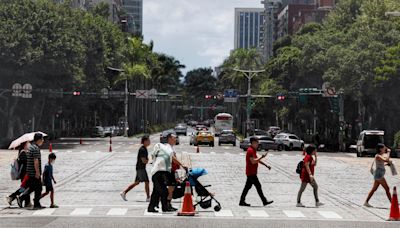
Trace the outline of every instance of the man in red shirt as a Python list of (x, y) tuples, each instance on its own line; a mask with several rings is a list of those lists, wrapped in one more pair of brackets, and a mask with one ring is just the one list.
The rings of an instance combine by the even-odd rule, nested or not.
[(258, 164), (259, 163), (265, 166), (269, 169), (271, 169), (272, 168), (265, 163), (261, 161), (265, 156), (266, 158), (266, 154), (265, 154), (258, 158), (257, 155), (256, 151), (258, 147), (259, 143), (257, 138), (256, 137), (252, 137), (250, 138), (250, 142), (251, 146), (248, 149), (246, 155), (246, 170), (247, 180), (241, 196), (239, 205), (242, 206), (251, 206), (245, 202), (246, 195), (253, 185), (255, 186), (258, 193), (262, 201), (264, 206), (271, 204), (274, 201), (268, 201), (264, 195), (262, 189), (262, 187), (259, 181), (257, 176)]

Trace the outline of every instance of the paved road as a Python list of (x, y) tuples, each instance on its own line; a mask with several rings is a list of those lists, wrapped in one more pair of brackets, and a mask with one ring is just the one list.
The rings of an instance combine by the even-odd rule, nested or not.
[[(316, 178), (320, 187), (320, 198), (326, 205), (316, 209), (310, 188), (305, 191), (303, 199), (306, 208), (295, 208), (296, 195), (300, 184), (298, 176), (294, 171), (298, 161), (303, 158), (299, 151), (277, 152), (270, 152), (267, 159), (273, 168), (270, 172), (263, 167), (259, 167), (259, 177), (267, 198), (276, 201), (271, 206), (263, 207), (254, 189), (250, 191), (247, 201), (254, 206), (245, 208), (237, 205), (245, 180), (244, 152), (237, 147), (228, 146), (200, 147), (200, 153), (196, 153), (196, 148), (189, 145), (189, 137), (181, 136), (181, 144), (176, 147), (178, 157), (185, 158), (190, 157), (192, 166), (206, 168), (210, 173), (198, 179), (204, 184), (212, 184), (210, 191), (216, 194), (216, 198), (222, 205), (222, 211), (214, 212), (212, 208), (199, 209), (195, 219), (179, 218), (174, 214), (150, 214), (145, 212), (147, 206), (143, 186), (139, 186), (127, 194), (127, 203), (120, 198), (119, 193), (135, 176), (136, 153), (140, 145), (138, 138), (128, 139), (119, 137), (113, 138), (113, 153), (108, 153), (109, 145), (108, 139), (84, 139), (84, 145), (79, 145), (79, 139), (66, 139), (52, 145), (57, 157), (54, 176), (59, 182), (55, 185), (56, 195), (56, 202), (61, 208), (36, 211), (18, 208), (14, 205), (10, 207), (0, 202), (0, 227), (12, 227), (20, 223), (22, 227), (59, 226), (67, 224), (86, 227), (92, 226), (103, 227), (133, 225), (146, 227), (170, 224), (169, 228), (182, 223), (200, 227), (210, 221), (213, 227), (242, 227), (246, 224), (258, 227), (267, 223), (279, 227), (298, 225), (306, 227), (362, 227), (389, 226), (393, 224), (385, 221), (389, 214), (389, 204), (381, 188), (370, 202), (375, 208), (365, 208), (361, 206), (372, 184), (372, 179), (369, 173), (370, 158), (357, 158), (352, 154), (338, 154), (320, 153), (319, 162), (316, 172)], [(4, 197), (18, 187), (18, 183), (9, 180), (9, 163), (15, 153), (8, 151), (0, 151), (0, 196)], [(389, 186), (397, 185), (400, 179), (388, 175)], [(151, 135), (152, 142), (159, 142), (159, 135)], [(48, 153), (45, 149), (42, 154), (44, 162)], [(48, 199), (43, 199), (43, 205), (49, 205)], [(181, 201), (177, 200), (173, 203), (178, 207)]]

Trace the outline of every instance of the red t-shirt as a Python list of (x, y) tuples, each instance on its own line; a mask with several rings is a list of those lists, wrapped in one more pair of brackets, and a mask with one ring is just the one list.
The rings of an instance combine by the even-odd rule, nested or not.
[(302, 169), (301, 178), (302, 182), (305, 182), (310, 183), (310, 178), (308, 172), (307, 172), (305, 164), (308, 163), (309, 163), (310, 170), (313, 176), (314, 174), (314, 169), (315, 163), (313, 157), (310, 155), (306, 155), (303, 161), (304, 161), (304, 165)]
[(258, 163), (254, 164), (252, 164), (250, 158), (253, 157), (254, 159), (258, 159), (257, 158), (256, 150), (252, 147), (251, 146), (247, 149), (246, 158), (246, 175), (248, 176), (252, 176), (257, 175), (258, 165)]

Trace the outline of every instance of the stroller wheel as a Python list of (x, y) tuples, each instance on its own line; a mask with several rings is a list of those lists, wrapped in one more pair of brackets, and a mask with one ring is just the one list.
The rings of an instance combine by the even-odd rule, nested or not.
[(214, 208), (215, 211), (217, 212), (221, 210), (221, 206), (220, 205), (216, 205)]

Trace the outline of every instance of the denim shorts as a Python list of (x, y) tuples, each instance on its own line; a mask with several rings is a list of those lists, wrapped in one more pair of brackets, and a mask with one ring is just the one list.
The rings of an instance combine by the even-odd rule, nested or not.
[(375, 180), (379, 180), (383, 178), (384, 178), (385, 172), (386, 170), (383, 168), (377, 168), (374, 173), (374, 178)]

